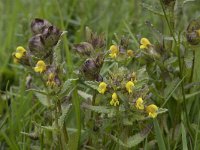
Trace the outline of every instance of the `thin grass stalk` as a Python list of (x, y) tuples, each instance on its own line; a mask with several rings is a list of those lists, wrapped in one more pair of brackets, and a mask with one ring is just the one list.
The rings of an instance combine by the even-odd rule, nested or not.
[[(172, 36), (175, 43), (175, 49), (178, 53), (178, 60), (180, 73), (179, 74), (180, 79), (184, 78), (183, 77), (183, 70), (182, 66), (183, 67), (181, 62), (180, 47), (180, 35), (178, 38), (178, 42), (176, 39), (173, 31), (170, 24), (168, 19), (167, 16), (162, 0), (160, 0), (160, 5), (161, 3), (162, 10), (164, 14), (165, 19), (167, 23), (168, 27), (170, 31), (171, 36)], [(181, 88), (183, 100), (183, 105), (184, 113), (186, 118), (186, 122), (189, 129), (190, 129), (190, 125), (187, 111), (186, 102), (184, 87), (184, 83), (182, 81), (181, 84)]]

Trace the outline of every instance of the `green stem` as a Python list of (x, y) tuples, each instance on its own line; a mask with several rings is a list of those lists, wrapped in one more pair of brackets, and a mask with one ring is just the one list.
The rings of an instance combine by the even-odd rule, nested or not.
[(193, 80), (194, 70), (195, 64), (194, 66), (195, 62), (195, 50), (193, 50), (193, 55), (192, 68), (189, 82), (190, 84)]
[(160, 0), (160, 2), (164, 15), (168, 26), (170, 31), (171, 36), (172, 36), (174, 41), (176, 42), (174, 43), (177, 43), (176, 39), (173, 33), (173, 31), (171, 27), (170, 23), (167, 17), (166, 11), (165, 10), (164, 5), (162, 1), (163, 0)]
[(57, 104), (54, 111), (55, 111), (55, 123), (57, 130), (58, 128), (59, 133), (57, 133), (57, 137), (59, 140), (59, 142), (63, 150), (63, 144), (61, 138), (60, 131), (60, 127), (58, 123), (58, 117)]
[(40, 150), (43, 150), (44, 144), (44, 138), (43, 131), (40, 136)]

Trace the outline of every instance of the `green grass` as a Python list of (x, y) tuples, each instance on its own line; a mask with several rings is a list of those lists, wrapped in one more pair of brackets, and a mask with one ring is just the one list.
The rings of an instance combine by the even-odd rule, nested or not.
[[(44, 126), (47, 116), (52, 113), (45, 107), (33, 96), (33, 92), (26, 91), (25, 84), (28, 73), (24, 73), (25, 69), (19, 65), (13, 64), (12, 55), (17, 46), (21, 45), (27, 48), (28, 42), (31, 36), (30, 23), (33, 18), (43, 18), (48, 20), (59, 28), (68, 32), (62, 39), (62, 50), (61, 48), (62, 60), (66, 61), (67, 74), (65, 78), (74, 78), (74, 70), (77, 66), (73, 51), (71, 48), (72, 44), (84, 41), (85, 37), (85, 27), (87, 26), (99, 33), (103, 32), (106, 38), (106, 47), (107, 49), (116, 35), (120, 36), (125, 35), (131, 38), (130, 47), (134, 50), (138, 49), (140, 37), (147, 37), (153, 42), (158, 42), (157, 33), (144, 23), (148, 21), (153, 24), (155, 29), (162, 33), (166, 38), (172, 36), (165, 17), (158, 13), (163, 13), (161, 7), (159, 0), (155, 1), (145, 0), (147, 1), (135, 0), (72, 0), (43, 0), (39, 1), (23, 0), (2, 0), (0, 3), (0, 67), (0, 85), (1, 89), (0, 98), (0, 149), (11, 149), (15, 150), (20, 149), (40, 149), (40, 145), (51, 145), (52, 132), (47, 133), (49, 138), (43, 143), (41, 136), (39, 140), (32, 140), (20, 132), (33, 132), (33, 122), (37, 122), (37, 124)], [(153, 148), (166, 149), (200, 149), (199, 120), (200, 120), (199, 85), (193, 86), (189, 89), (185, 90), (185, 104), (181, 102), (184, 99), (179, 97), (176, 99), (175, 97), (183, 95), (181, 87), (185, 88), (190, 83), (198, 83), (200, 80), (199, 72), (200, 56), (199, 46), (195, 47), (185, 46), (195, 50), (194, 72), (191, 82), (188, 76), (191, 76), (191, 69), (183, 69), (181, 75), (180, 80), (174, 80), (178, 84), (169, 84), (166, 89), (161, 86), (160, 91), (155, 91), (155, 101), (158, 106), (163, 106), (168, 109), (168, 112), (159, 116), (154, 122), (154, 129), (144, 141), (135, 147), (135, 149), (142, 148), (149, 149)], [(98, 136), (104, 137), (103, 133), (99, 134), (92, 131), (85, 131), (84, 126), (84, 119), (88, 119), (83, 113), (80, 104), (82, 102), (75, 89), (72, 101), (73, 109), (66, 118), (67, 127), (77, 131), (75, 135), (70, 133), (72, 142), (75, 141), (74, 146), (71, 142), (71, 146), (75, 149), (82, 146), (86, 139), (93, 144), (90, 148), (97, 149), (98, 141)], [(200, 11), (199, 9), (200, 1), (189, 1), (177, 0), (177, 5), (176, 10), (178, 18), (175, 18), (175, 31), (184, 33), (190, 20), (199, 17)], [(105, 136), (101, 141), (111, 140), (107, 143), (108, 149), (127, 149), (115, 141), (110, 139), (110, 136)], [(166, 45), (173, 53), (177, 53), (179, 50), (173, 43)], [(109, 133), (111, 127), (106, 124), (103, 128)], [(127, 139), (129, 135), (118, 135)], [(151, 77), (157, 84), (158, 78)], [(166, 96), (164, 98), (160, 98), (156, 95)], [(96, 139), (97, 141), (92, 143), (92, 138)], [(134, 129), (135, 132), (140, 129)], [(180, 60), (182, 63), (182, 55)], [(185, 116), (187, 109), (187, 117)], [(46, 149), (51, 148), (47, 146)]]

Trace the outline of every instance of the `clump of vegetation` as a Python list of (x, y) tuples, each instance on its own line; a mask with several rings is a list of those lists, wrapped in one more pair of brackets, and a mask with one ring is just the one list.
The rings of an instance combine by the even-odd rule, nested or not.
[[(154, 24), (150, 21), (146, 21), (142, 28), (145, 32), (139, 31), (140, 34), (135, 34), (130, 28), (130, 24), (123, 20), (123, 26), (128, 32), (119, 32), (112, 34), (112, 38), (107, 36), (109, 30), (100, 29), (104, 32), (95, 32), (87, 26), (80, 26), (84, 36), (79, 36), (80, 33), (76, 32), (77, 40), (73, 35), (76, 31), (72, 25), (65, 31), (63, 22), (60, 26), (50, 23), (47, 19), (36, 18), (31, 21), (29, 28), (26, 32), (31, 33), (29, 39), (22, 35), (27, 44), (18, 46), (12, 54), (13, 63), (12, 67), (17, 69), (20, 73), (16, 75), (21, 84), (17, 86), (4, 85), (5, 92), (1, 92), (2, 106), (0, 110), (2, 120), (0, 126), (3, 130), (0, 133), (0, 138), (3, 142), (0, 146), (5, 149), (9, 147), (12, 149), (25, 149), (29, 147), (32, 149), (68, 149), (72, 150), (79, 149), (173, 149), (199, 149), (199, 104), (197, 103), (199, 92), (199, 87), (198, 77), (196, 74), (198, 50), (200, 42), (200, 19), (194, 17), (185, 25), (180, 24), (178, 20), (183, 21), (181, 17), (185, 5), (191, 3), (191, 1), (172, 0), (160, 0), (154, 3), (157, 7), (150, 6), (148, 2), (141, 2), (136, 4), (149, 13), (153, 14), (162, 19), (162, 24)], [(24, 105), (26, 110), (20, 109), (19, 113), (27, 112), (20, 116), (24, 116), (26, 123), (19, 118), (12, 109)], [(31, 98), (21, 104), (14, 99), (25, 97)], [(12, 127), (15, 120), (20, 122), (15, 125), (21, 126), (14, 131)], [(22, 140), (11, 136), (11, 133), (18, 133)], [(76, 19), (69, 21), (78, 24), (76, 17), (72, 15), (71, 17)], [(64, 19), (62, 15), (59, 11), (60, 19)], [(141, 30), (141, 25), (137, 25), (139, 29), (134, 30)], [(6, 128), (7, 123), (11, 129)], [(159, 26), (164, 26), (162, 31)], [(60, 4), (56, 2), (56, 8)], [(22, 87), (19, 91), (16, 87)], [(74, 2), (72, 6), (76, 6)], [(115, 24), (115, 20), (111, 21)]]

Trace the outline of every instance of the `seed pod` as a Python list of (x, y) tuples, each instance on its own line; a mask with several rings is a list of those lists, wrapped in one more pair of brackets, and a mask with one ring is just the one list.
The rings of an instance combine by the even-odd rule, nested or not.
[(102, 54), (100, 54), (96, 57), (95, 62), (96, 66), (99, 68), (101, 68), (103, 64), (104, 60), (104, 55)]
[(101, 48), (105, 46), (105, 40), (103, 35), (98, 35), (95, 33), (96, 34), (92, 34), (90, 42), (93, 46), (95, 49)]
[(47, 51), (46, 53), (45, 44), (44, 46), (45, 42), (41, 34), (39, 34), (34, 36), (29, 40), (29, 49), (31, 53), (32, 54), (37, 57), (40, 58), (41, 58), (46, 55)]
[(162, 0), (165, 6), (173, 6), (174, 5), (176, 0)]
[(200, 38), (199, 38), (197, 33), (193, 31), (194, 32), (186, 33), (187, 41), (192, 45), (196, 45), (200, 42)]
[(186, 34), (187, 40), (191, 45), (196, 45), (200, 43), (200, 39), (199, 32), (198, 32), (200, 29), (200, 20), (192, 20), (189, 24), (187, 28)]
[(42, 36), (42, 37), (44, 41), (45, 47), (51, 47), (56, 45), (60, 37), (62, 32), (54, 26), (49, 26), (51, 27), (46, 28), (43, 33)]
[(120, 41), (120, 45), (125, 49), (127, 49), (129, 44), (129, 38), (128, 38), (124, 36), (123, 36)]
[(82, 42), (79, 44), (75, 44), (73, 47), (74, 50), (80, 54), (88, 56), (90, 56), (91, 52), (94, 51), (93, 47), (90, 43), (86, 42)]
[(102, 78), (99, 73), (100, 73), (100, 71), (104, 61), (103, 62), (104, 58), (102, 57), (101, 56), (103, 55), (99, 55), (99, 56), (96, 56), (98, 57), (94, 59), (94, 58), (87, 59), (82, 66), (80, 70), (80, 71), (85, 78), (89, 80), (94, 80), (101, 81), (102, 79)]
[(104, 34), (98, 35), (96, 34), (98, 33), (93, 33), (91, 29), (87, 27), (86, 28), (86, 38), (87, 42), (91, 43), (95, 50), (96, 49), (101, 48), (105, 46), (105, 39), (103, 35)]
[(42, 34), (46, 28), (47, 28), (51, 26), (51, 23), (50, 23), (46, 20), (38, 18), (35, 18), (31, 23), (31, 28), (33, 35), (40, 34)]

